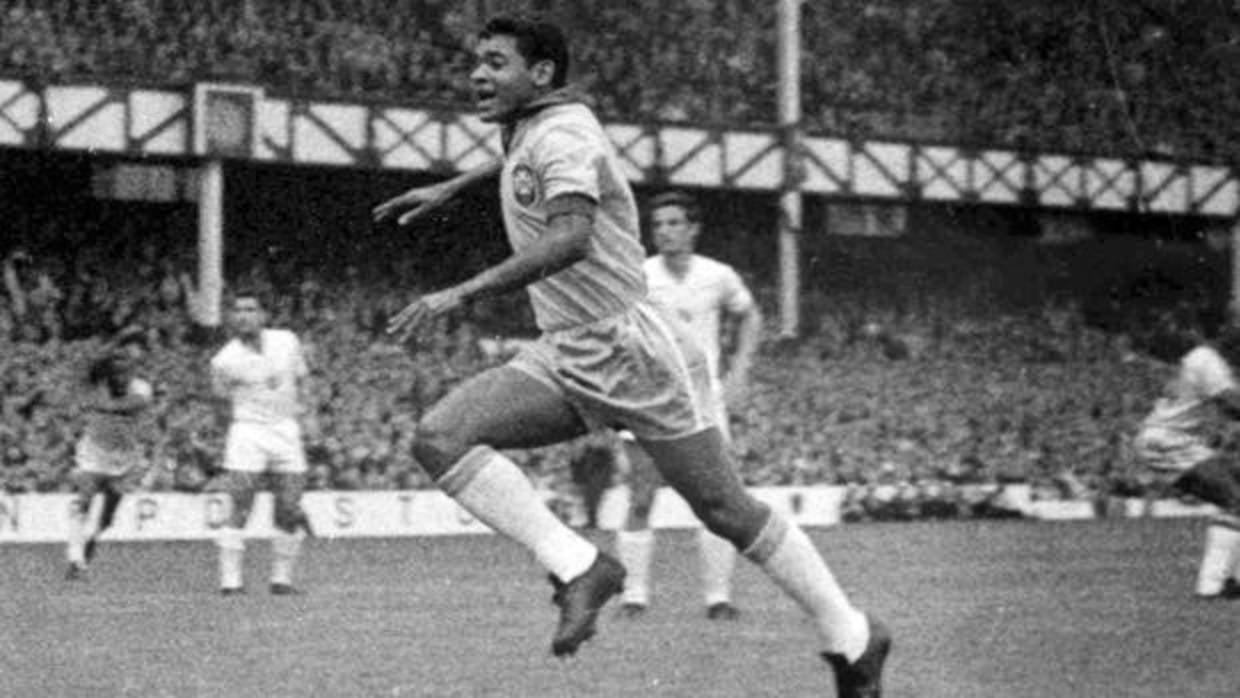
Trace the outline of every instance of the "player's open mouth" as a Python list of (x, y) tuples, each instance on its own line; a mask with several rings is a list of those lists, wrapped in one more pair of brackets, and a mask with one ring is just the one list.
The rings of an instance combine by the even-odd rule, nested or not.
[(475, 101), (477, 108), (481, 111), (489, 111), (494, 104), (495, 100), (495, 95), (494, 91), (487, 90), (485, 91), (475, 91)]

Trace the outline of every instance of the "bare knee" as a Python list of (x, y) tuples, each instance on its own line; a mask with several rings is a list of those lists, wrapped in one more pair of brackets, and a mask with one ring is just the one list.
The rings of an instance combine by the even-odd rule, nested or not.
[(708, 530), (720, 537), (730, 541), (739, 548), (748, 547), (757, 536), (768, 519), (770, 510), (768, 506), (751, 497), (705, 497), (690, 503), (694, 512)]
[(469, 438), (458, 429), (424, 420), (416, 426), (412, 449), (412, 454), (417, 463), (425, 470), (432, 480), (438, 480), (475, 445)]
[(229, 520), (230, 527), (235, 528), (242, 529), (246, 527), (250, 514), (252, 498), (240, 497), (234, 495), (232, 499), (233, 503), (232, 513)]
[(84, 516), (89, 512), (92, 501), (97, 491), (93, 481), (84, 476), (77, 476), (75, 484), (75, 492), (72, 502), (72, 513), (79, 517)]
[(300, 505), (302, 493), (304, 489), (305, 475), (298, 473), (284, 473), (276, 476), (274, 484), (274, 497), (272, 517), (274, 527), (280, 531), (291, 534), (296, 532), (305, 522), (305, 515)]
[(228, 473), (226, 488), (231, 500), (232, 508), (229, 525), (234, 528), (244, 528), (247, 524), (255, 495), (256, 484), (252, 475), (236, 471)]
[(643, 530), (650, 527), (649, 518), (652, 510), (654, 495), (654, 490), (635, 488), (630, 493), (629, 508), (625, 526), (626, 530)]
[(89, 511), (93, 498), (99, 490), (98, 482), (92, 474), (78, 470), (71, 477), (74, 490), (73, 511), (79, 514), (84, 514)]
[(277, 500), (273, 515), (275, 527), (281, 531), (288, 533), (293, 533), (297, 531), (302, 521), (302, 513), (299, 506), (294, 502), (289, 502)]
[(73, 497), (71, 512), (73, 516), (80, 519), (86, 517), (89, 512), (93, 494), (79, 493)]

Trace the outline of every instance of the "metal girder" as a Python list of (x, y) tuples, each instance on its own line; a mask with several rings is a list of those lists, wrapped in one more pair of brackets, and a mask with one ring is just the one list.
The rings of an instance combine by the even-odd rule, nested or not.
[[(1021, 204), (1041, 207), (1234, 216), (1240, 209), (1240, 180), (1234, 167), (1165, 160), (1129, 160), (1110, 157), (955, 147), (951, 145), (809, 136), (801, 139), (801, 184), (806, 193), (863, 199)], [(466, 113), (386, 104), (364, 104), (263, 96), (253, 111), (257, 140), (253, 159), (297, 164), (437, 171), (464, 170), (499, 156), (501, 148), (497, 129)], [(193, 156), (195, 122), (193, 93), (100, 85), (53, 85), (37, 89), (19, 80), (0, 80), (0, 146), (86, 150), (132, 156)], [(778, 191), (785, 175), (785, 159), (778, 130), (718, 130), (676, 125), (607, 124), (606, 129), (632, 182)]]
[(41, 112), (43, 101), (40, 94), (31, 90), (22, 82), (0, 81), (0, 145), (23, 147), (33, 147), (37, 145), (38, 132), (43, 118)]

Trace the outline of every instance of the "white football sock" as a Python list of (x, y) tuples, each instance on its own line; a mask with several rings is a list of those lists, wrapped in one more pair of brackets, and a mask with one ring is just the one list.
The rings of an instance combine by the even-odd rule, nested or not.
[(700, 562), (700, 575), (704, 601), (707, 607), (719, 603), (731, 603), (731, 579), (735, 566), (736, 550), (731, 542), (712, 533), (704, 527), (699, 530), (697, 539)]
[(853, 606), (807, 535), (798, 527), (773, 512), (757, 539), (743, 554), (756, 563), (809, 614), (824, 644), (824, 651), (843, 655), (850, 662), (855, 661), (864, 651), (869, 641), (869, 625), (865, 615)]
[(85, 566), (85, 544), (89, 537), (88, 524), (89, 512), (81, 515), (73, 514), (70, 518), (66, 549), (67, 560), (71, 564), (79, 566)]
[(568, 582), (585, 572), (595, 561), (598, 551), (595, 546), (577, 534), (553, 514), (516, 464), (489, 447), (477, 447), (472, 450), (437, 481), (438, 485), (476, 518), (496, 531), (512, 539), (530, 551), (538, 562), (560, 581)]
[(272, 564), (270, 582), (276, 584), (291, 585), (293, 572), (304, 538), (304, 533), (300, 530), (293, 533), (278, 530), (272, 540)]
[(1231, 577), (1235, 582), (1240, 583), (1240, 540), (1238, 540), (1233, 547), (1232, 556), (1233, 563), (1231, 571)]
[(1214, 596), (1222, 590), (1225, 580), (1233, 573), (1233, 569), (1238, 561), (1236, 552), (1240, 545), (1240, 531), (1232, 526), (1211, 521), (1206, 530), (1204, 548), (1195, 587), (1196, 594), (1204, 596)]
[(243, 576), (242, 572), (245, 547), (244, 532), (238, 528), (227, 526), (220, 529), (217, 544), (219, 548), (219, 559), (220, 585), (222, 589), (239, 589), (243, 587)]
[(616, 533), (616, 544), (617, 556), (627, 572), (622, 602), (631, 604), (648, 605), (650, 598), (650, 572), (655, 542), (654, 530), (648, 528), (634, 531), (621, 530)]

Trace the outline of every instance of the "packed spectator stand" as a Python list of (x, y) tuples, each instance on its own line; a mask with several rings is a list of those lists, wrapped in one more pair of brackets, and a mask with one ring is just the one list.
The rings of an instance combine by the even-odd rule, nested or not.
[[(687, 122), (725, 127), (770, 126), (776, 122), (774, 0), (694, 0), (685, 2), (580, 0), (290, 0), (7, 0), (0, 4), (0, 73), (42, 83), (123, 81), (170, 86), (208, 79), (258, 84), (275, 94), (438, 104), (451, 108), (469, 104), (469, 38), (479, 19), (496, 10), (536, 10), (558, 19), (572, 31), (578, 74), (608, 119), (625, 122)], [(974, 1), (817, 0), (805, 4), (802, 23), (805, 127), (811, 131), (943, 141), (1008, 148), (1079, 151), (1120, 155), (1172, 154), (1202, 159), (1235, 159), (1239, 117), (1233, 66), (1240, 60), (1240, 9), (1225, 0), (1150, 3)]]
[[(1051, 496), (1144, 491), (1126, 442), (1168, 371), (1133, 344), (1143, 328), (1095, 326), (1078, 300), (1044, 293), (1032, 302), (963, 307), (959, 299), (998, 292), (995, 285), (969, 289), (899, 288), (905, 275), (878, 267), (889, 283), (848, 292), (809, 288), (806, 337), (783, 343), (768, 332), (749, 401), (736, 407), (733, 427), (746, 481), (752, 484), (897, 484), (937, 491), (966, 482), (1030, 482)], [(763, 0), (459, 2), (212, 0), (7, 0), (0, 4), (0, 74), (39, 83), (82, 82), (176, 85), (211, 79), (259, 84), (273, 93), (461, 107), (468, 99), (468, 36), (478, 18), (496, 9), (535, 6), (574, 26), (579, 70), (609, 120), (707, 123), (723, 127), (770, 126), (774, 121), (774, 4)], [(1154, 150), (1212, 158), (1235, 157), (1237, 103), (1202, 99), (1239, 55), (1211, 17), (1234, 17), (1234, 7), (1208, 1), (1164, 19), (1122, 3), (920, 2), (835, 0), (811, 3), (804, 14), (806, 127), (826, 132), (1131, 154)], [(22, 215), (22, 202), (5, 203), (6, 226), (21, 233), (4, 249), (0, 316), (0, 483), (7, 492), (64, 491), (79, 418), (75, 399), (86, 365), (108, 338), (130, 327), (147, 333), (154, 348), (149, 367), (160, 394), (152, 447), (156, 488), (196, 491), (211, 487), (223, 443), (206, 388), (206, 361), (219, 338), (195, 323), (191, 214), (133, 204), (80, 215)], [(416, 289), (391, 282), (401, 257), (378, 266), (325, 264), (331, 255), (300, 259), (286, 251), (278, 261), (259, 255), (229, 275), (269, 287), (275, 323), (302, 333), (314, 365), (322, 438), (309, 445), (312, 487), (346, 489), (427, 487), (408, 450), (418, 413), (457, 380), (504, 358), (517, 300), (481, 308), (410, 347), (393, 346), (382, 334), (383, 323)], [(520, 456), (551, 487), (566, 487), (580, 444)], [(732, 239), (773, 222), (757, 215), (730, 222)], [(755, 280), (769, 309), (771, 280), (740, 264)], [(1202, 330), (1191, 323), (1174, 329), (1184, 342)]]
[[(946, 291), (926, 299), (911, 282), (903, 294), (886, 284), (813, 294), (805, 302), (812, 319), (805, 338), (779, 342), (772, 327), (756, 367), (752, 395), (734, 410), (733, 428), (747, 483), (762, 485), (914, 483), (928, 488), (979, 482), (1034, 482), (1049, 492), (1075, 495), (1141, 488), (1126, 441), (1167, 374), (1167, 367), (1134, 352), (1128, 335), (1103, 332), (1086, 324), (1079, 306), (1051, 304), (981, 310)], [(220, 461), (222, 438), (209, 398), (205, 366), (219, 339), (194, 322), (194, 289), (186, 261), (147, 234), (82, 245), (72, 260), (15, 249), (6, 256), (3, 352), (4, 433), (0, 433), (4, 488), (11, 492), (63, 490), (79, 418), (76, 395), (84, 388), (85, 367), (114, 333), (136, 327), (147, 333), (154, 349), (148, 366), (160, 395), (152, 453), (158, 465), (153, 487), (194, 491), (209, 487)], [(417, 414), (455, 382), (506, 357), (513, 339), (496, 319), (520, 314), (521, 296), (501, 301), (502, 308), (479, 307), (410, 347), (395, 346), (382, 333), (383, 324), (416, 289), (391, 281), (399, 276), (348, 267), (334, 277), (327, 261), (272, 275), (271, 266), (253, 265), (245, 273), (247, 286), (257, 282), (274, 299), (273, 322), (302, 334), (314, 368), (321, 439), (309, 445), (312, 487), (346, 489), (412, 488), (428, 485), (408, 453)], [(581, 444), (520, 455), (552, 487), (567, 488)], [(119, 243), (131, 265), (108, 265)], [(771, 304), (772, 287), (760, 285), (763, 304)], [(154, 216), (146, 223), (168, 225), (167, 216)], [(126, 220), (143, 221), (126, 207)]]

